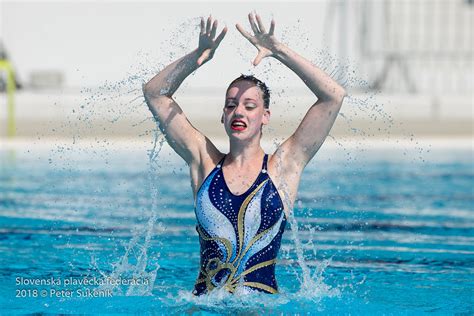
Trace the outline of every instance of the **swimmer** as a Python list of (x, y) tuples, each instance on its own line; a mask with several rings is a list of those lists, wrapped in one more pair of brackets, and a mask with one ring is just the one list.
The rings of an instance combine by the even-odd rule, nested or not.
[(232, 293), (255, 290), (266, 293), (278, 293), (278, 288), (275, 276), (276, 257), (280, 248), (282, 235), (296, 197), (302, 171), (324, 142), (337, 116), (347, 92), (323, 71), (279, 41), (275, 35), (275, 20), (271, 21), (268, 31), (259, 15), (250, 13), (248, 17), (252, 33), (247, 32), (239, 23), (235, 27), (258, 51), (253, 63), (256, 67), (263, 58), (274, 58), (293, 71), (315, 95), (317, 101), (311, 105), (296, 130), (271, 154), (265, 153), (260, 144), (263, 125), (270, 124), (270, 93), (265, 83), (252, 76), (242, 75), (231, 82), (226, 91), (221, 121), (229, 139), (230, 150), (226, 154), (219, 151), (213, 143), (190, 123), (173, 96), (186, 77), (212, 59), (228, 30), (225, 26), (217, 36), (218, 22), (210, 16), (207, 20), (201, 19), (198, 48), (164, 68), (143, 87), (145, 99), (168, 143), (190, 168), (191, 184), (195, 199), (196, 229), (199, 235), (201, 259), (200, 269), (193, 293), (197, 295), (208, 293), (217, 288), (222, 288)]

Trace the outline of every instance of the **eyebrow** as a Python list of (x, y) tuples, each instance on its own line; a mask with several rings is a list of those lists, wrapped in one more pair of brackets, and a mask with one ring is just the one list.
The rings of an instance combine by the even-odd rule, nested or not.
[[(246, 98), (243, 100), (257, 101), (255, 99), (251, 98)], [(230, 97), (225, 100), (237, 100), (237, 98)]]

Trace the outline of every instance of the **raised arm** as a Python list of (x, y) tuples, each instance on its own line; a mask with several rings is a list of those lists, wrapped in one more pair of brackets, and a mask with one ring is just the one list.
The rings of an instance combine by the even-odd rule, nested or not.
[(278, 148), (276, 153), (283, 159), (285, 166), (293, 171), (301, 171), (312, 158), (321, 146), (328, 134), (336, 118), (346, 94), (345, 90), (322, 70), (277, 40), (274, 35), (275, 23), (272, 19), (269, 31), (267, 32), (260, 17), (249, 13), (249, 21), (254, 34), (253, 36), (247, 32), (237, 23), (237, 28), (243, 36), (249, 40), (258, 50), (258, 54), (254, 61), (255, 66), (265, 57), (274, 57), (297, 74), (315, 95), (318, 99), (310, 108), (294, 133)]
[(204, 151), (217, 150), (208, 139), (192, 126), (184, 114), (182, 110), (172, 97), (185, 78), (201, 66), (212, 58), (217, 48), (227, 32), (225, 27), (216, 39), (217, 24), (217, 20), (212, 21), (210, 16), (205, 23), (204, 19), (201, 20), (198, 48), (181, 58), (166, 67), (147, 83), (143, 87), (143, 92), (148, 106), (157, 121), (169, 144), (189, 165), (198, 163)]

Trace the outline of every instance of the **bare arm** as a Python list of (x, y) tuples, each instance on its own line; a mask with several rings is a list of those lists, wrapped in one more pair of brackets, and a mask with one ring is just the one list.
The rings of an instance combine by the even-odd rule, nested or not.
[(167, 66), (148, 82), (143, 87), (144, 96), (149, 108), (159, 123), (160, 128), (172, 148), (190, 165), (198, 162), (205, 151), (213, 150), (217, 150), (208, 139), (192, 126), (184, 114), (180, 106), (176, 103), (172, 97), (186, 77), (212, 58), (215, 51), (226, 34), (227, 29), (225, 27), (216, 39), (217, 19), (213, 22), (210, 16), (205, 24), (204, 19), (201, 19), (201, 29), (199, 39), (199, 47), (190, 53)]
[(341, 107), (346, 92), (339, 84), (329, 77), (326, 73), (306, 59), (299, 55), (283, 44), (278, 41), (274, 35), (275, 22), (272, 20), (268, 34), (259, 16), (253, 16), (253, 14), (249, 14), (249, 21), (255, 36), (248, 34), (239, 24), (236, 28), (259, 50), (258, 54), (254, 61), (255, 66), (265, 57), (274, 57), (297, 74), (314, 94), (318, 100), (310, 108), (296, 130), (277, 150), (276, 154), (282, 158), (286, 165), (286, 169), (291, 169), (291, 171), (301, 171), (304, 167), (312, 158), (321, 146), (328, 134), (334, 122)]
[(333, 125), (341, 107), (344, 98), (346, 94), (345, 90), (335, 81), (319, 68), (281, 43), (278, 47), (275, 53), (275, 57), (298, 75), (318, 99), (309, 109), (295, 132), (281, 145), (279, 150), (284, 152), (291, 153), (292, 160), (298, 165), (294, 166), (301, 169), (312, 159), (323, 143)]

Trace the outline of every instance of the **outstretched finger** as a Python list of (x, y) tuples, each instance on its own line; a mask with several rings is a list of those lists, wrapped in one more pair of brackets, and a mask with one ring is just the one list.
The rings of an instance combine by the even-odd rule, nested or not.
[(252, 42), (252, 35), (250, 34), (246, 31), (245, 30), (240, 24), (236, 24), (236, 27), (241, 34), (248, 40), (251, 42)]
[(200, 33), (201, 35), (205, 34), (205, 22), (203, 17), (201, 17), (200, 26)]
[(270, 27), (269, 34), (270, 36), (274, 35), (275, 26), (275, 22), (274, 19), (272, 19)]
[(257, 13), (256, 17), (256, 21), (257, 19), (258, 26), (261, 32), (266, 33), (266, 30), (264, 26), (260, 16)]
[(210, 15), (207, 20), (206, 29), (206, 34), (209, 34), (211, 29), (212, 21), (211, 15)]
[(256, 24), (254, 17), (252, 13), (248, 13), (250, 14), (248, 16), (251, 27), (255, 35), (256, 35), (260, 32)]
[(224, 27), (224, 28), (216, 39), (215, 41), (216, 47), (219, 46), (220, 42), (222, 41), (225, 36), (227, 32), (227, 27)]
[(212, 25), (211, 34), (210, 32), (210, 37), (213, 39), (215, 37), (217, 29), (218, 22), (216, 19)]
[(259, 51), (258, 55), (256, 57), (253, 62), (253, 65), (256, 66), (258, 65), (265, 56), (265, 54), (263, 52)]

